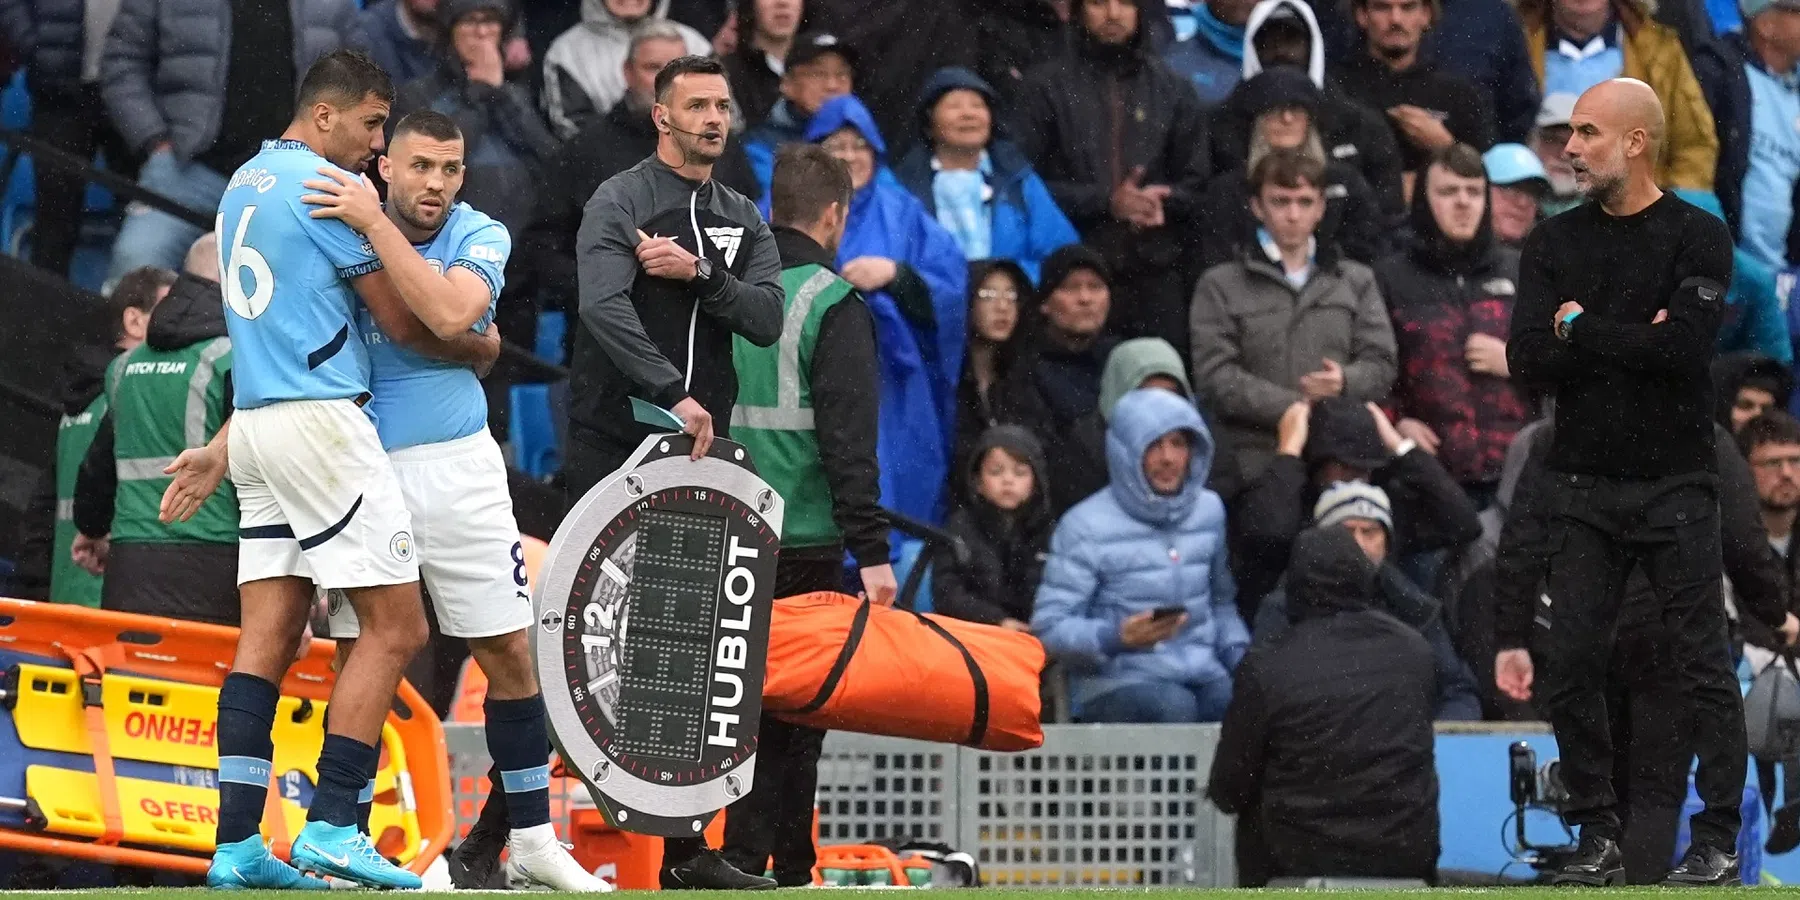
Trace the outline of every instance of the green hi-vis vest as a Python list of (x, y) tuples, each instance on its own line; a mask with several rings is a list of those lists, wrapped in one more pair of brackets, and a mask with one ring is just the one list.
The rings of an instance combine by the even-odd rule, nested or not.
[(831, 516), (831, 494), (819, 453), (812, 404), (811, 365), (824, 313), (851, 293), (851, 285), (821, 265), (809, 264), (783, 270), (784, 318), (780, 340), (771, 347), (757, 347), (741, 336), (734, 337), (733, 358), (739, 382), (738, 400), (731, 414), (731, 438), (747, 447), (760, 476), (786, 501), (781, 544), (786, 547), (817, 547), (841, 542), (842, 536)]
[(220, 336), (171, 351), (159, 351), (143, 343), (109, 373), (108, 386), (115, 439), (115, 461), (118, 480), (112, 542), (183, 542), (236, 543), (239, 523), (236, 490), (227, 479), (190, 520), (166, 525), (159, 520), (159, 503), (172, 478), (163, 472), (183, 450), (202, 446), (216, 434), (225, 419), (224, 375), (232, 368), (231, 341)]
[[(73, 519), (73, 504), (79, 470), (108, 408), (108, 395), (103, 391), (78, 415), (61, 417), (57, 438), (54, 476), (56, 503), (50, 577), (49, 599), (53, 602), (71, 603), (94, 608), (100, 607), (103, 580), (75, 564), (71, 558), (71, 550), (77, 531)], [(121, 353), (108, 366), (108, 380), (124, 358)]]

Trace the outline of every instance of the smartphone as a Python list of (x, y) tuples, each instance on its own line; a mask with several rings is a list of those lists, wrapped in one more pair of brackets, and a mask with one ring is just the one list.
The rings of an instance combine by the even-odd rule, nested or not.
[(1183, 615), (1187, 612), (1186, 606), (1171, 606), (1159, 607), (1153, 610), (1152, 615), (1152, 620), (1155, 621), (1172, 618)]

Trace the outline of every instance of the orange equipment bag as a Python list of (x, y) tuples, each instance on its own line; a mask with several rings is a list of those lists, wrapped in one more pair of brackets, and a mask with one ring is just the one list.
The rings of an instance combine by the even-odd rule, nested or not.
[(1046, 661), (1042, 645), (1032, 636), (992, 626), (871, 604), (845, 594), (818, 592), (774, 601), (763, 699), (764, 710), (784, 720), (820, 728), (967, 745), (985, 750), (1016, 751), (1038, 748), (1044, 739), (1040, 719), (1040, 677)]

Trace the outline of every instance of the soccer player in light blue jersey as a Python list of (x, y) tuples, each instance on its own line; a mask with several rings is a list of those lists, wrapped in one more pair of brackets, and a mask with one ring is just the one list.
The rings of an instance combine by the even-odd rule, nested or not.
[[(377, 760), (379, 735), (403, 670), (426, 638), (411, 523), (395, 473), (365, 406), (370, 394), (370, 364), (357, 324), (358, 298), (385, 315), (409, 307), (432, 326), (428, 353), (489, 363), (498, 353), (498, 339), (468, 332), (483, 311), (467, 314), (451, 291), (402, 292), (396, 282), (417, 276), (402, 264), (390, 273), (371, 239), (340, 221), (315, 217), (302, 199), (321, 168), (360, 171), (381, 149), (393, 88), (386, 74), (363, 54), (339, 50), (316, 61), (302, 81), (295, 118), (283, 134), (232, 176), (220, 204), (217, 226), (227, 325), (236, 358), (234, 415), (210, 445), (185, 451), (167, 471), (176, 477), (164, 499), (164, 518), (186, 518), (228, 467), (241, 505), (239, 576), (243, 624), (232, 668), (219, 694), (220, 809), (217, 845), (208, 883), (219, 888), (325, 888), (324, 880), (302, 876), (301, 869), (380, 887), (417, 888), (421, 879), (385, 860), (356, 826), (358, 799)], [(316, 585), (345, 592), (367, 632), (346, 661), (333, 690), (307, 825), (292, 842), (293, 868), (273, 857), (258, 832), (274, 755), (270, 735), (282, 679), (304, 635)]]
[[(509, 823), (507, 872), (511, 885), (567, 891), (608, 891), (611, 885), (583, 869), (557, 841), (549, 813), (549, 730), (527, 631), (534, 622), (521, 546), (501, 451), (488, 429), (486, 398), (473, 367), (434, 359), (407, 349), (403, 342), (426, 330), (419, 320), (402, 309), (393, 317), (364, 316), (361, 331), (373, 369), (371, 408), (412, 518), (414, 549), (443, 634), (465, 639), (489, 682), (484, 708), (488, 748), (499, 772), (491, 789), (505, 791)], [(385, 212), (358, 180), (343, 175), (308, 183), (323, 193), (306, 198), (324, 215), (357, 222), (379, 214), (389, 225), (367, 224), (390, 269), (402, 253), (420, 257), (432, 273), (484, 307), (475, 331), (489, 327), (512, 245), (506, 227), (456, 199), (464, 180), (464, 137), (455, 122), (441, 113), (422, 109), (400, 120), (379, 169), (390, 190)], [(331, 633), (341, 653), (360, 633), (355, 611), (343, 603), (332, 603)], [(409, 243), (403, 248), (380, 238), (389, 226)]]

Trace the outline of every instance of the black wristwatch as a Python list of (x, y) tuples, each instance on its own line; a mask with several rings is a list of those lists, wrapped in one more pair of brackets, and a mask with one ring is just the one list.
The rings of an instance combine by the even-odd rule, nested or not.
[(710, 259), (703, 257), (696, 258), (696, 279), (705, 282), (710, 282), (714, 273), (713, 263)]

